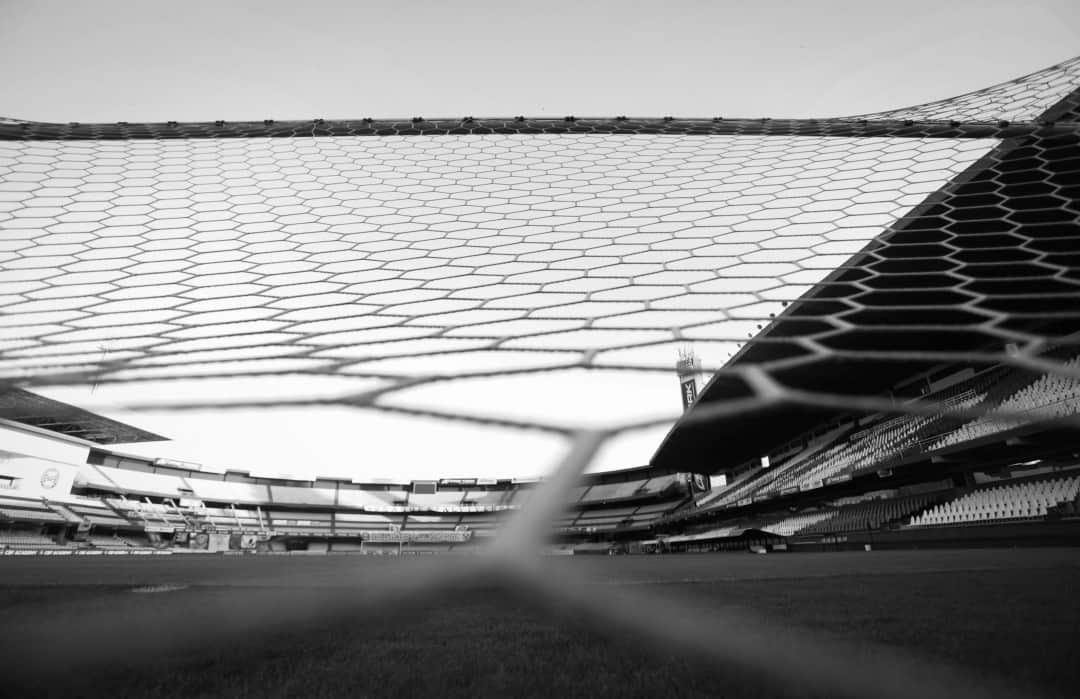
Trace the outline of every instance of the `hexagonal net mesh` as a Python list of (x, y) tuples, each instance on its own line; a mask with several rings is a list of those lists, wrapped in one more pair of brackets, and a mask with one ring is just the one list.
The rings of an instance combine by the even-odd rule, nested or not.
[[(632, 371), (646, 372), (640, 381), (669, 381), (676, 348), (693, 342), (712, 371), (737, 381), (733, 390), (713, 386), (686, 422), (723, 420), (725, 413), (775, 401), (864, 400), (864, 409), (922, 410), (885, 398), (890, 385), (814, 383), (815, 363), (856, 362), (862, 377), (878, 373), (863, 360), (914, 371), (905, 361), (1006, 363), (1077, 377), (1075, 368), (1046, 354), (1074, 339), (1077, 279), (1075, 90), (1080, 59), (946, 102), (851, 119), (808, 121), (585, 119), (448, 120), (82, 125), (6, 121), (1, 125), (0, 378), (26, 385), (111, 386), (122, 403), (159, 406), (334, 404), (569, 433), (594, 424), (566, 407), (536, 406), (528, 399), (538, 380), (610, 390)], [(599, 424), (608, 432), (670, 424), (672, 412), (649, 405)]]
[[(659, 469), (712, 471), (767, 452), (835, 411), (873, 415), (872, 429), (842, 453), (825, 453), (715, 498), (710, 507), (733, 505), (751, 496), (819, 487), (831, 478), (874, 468), (906, 450), (932, 451), (1007, 428), (1076, 428), (1080, 394), (1077, 340), (1080, 327), (1080, 58), (1017, 80), (944, 102), (860, 117), (827, 120), (491, 119), (86, 125), (0, 121), (0, 380), (86, 401), (98, 390), (135, 409), (339, 407), (415, 417), (420, 435), (433, 419), (548, 433), (569, 455), (497, 542), (506, 554), (539, 541), (581, 473), (615, 436), (652, 427), (662, 435), (678, 415), (639, 397), (673, 382), (677, 350), (693, 343), (714, 379), (652, 459)], [(837, 661), (802, 646), (789, 654), (791, 674), (827, 683)], [(777, 653), (767, 635), (714, 647), (751, 665)], [(844, 691), (884, 695), (888, 688), (872, 664)], [(668, 608), (652, 630), (677, 637), (695, 626)], [(589, 390), (613, 396), (598, 415)], [(498, 458), (518, 459), (525, 443), (518, 441)]]

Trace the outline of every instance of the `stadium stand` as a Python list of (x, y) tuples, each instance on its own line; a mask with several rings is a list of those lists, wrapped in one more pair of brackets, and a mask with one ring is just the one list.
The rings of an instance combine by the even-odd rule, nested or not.
[(100, 499), (85, 497), (76, 497), (75, 501), (67, 503), (68, 508), (73, 512), (95, 526), (114, 527), (130, 526), (131, 520), (123, 515), (122, 510), (131, 508), (124, 507), (125, 501), (115, 498)]
[(789, 459), (766, 470), (748, 471), (732, 482), (725, 488), (707, 494), (697, 500), (697, 507), (722, 508), (767, 488), (775, 481), (784, 476), (790, 471), (803, 467), (821, 451), (851, 430), (851, 424), (844, 424), (813, 440)]
[(441, 491), (436, 493), (422, 494), (414, 492), (410, 492), (407, 503), (410, 508), (438, 511), (444, 509), (450, 511), (458, 510), (461, 506), (466, 493), (459, 491)]
[(126, 551), (130, 550), (151, 549), (148, 541), (136, 541), (128, 536), (121, 536), (116, 533), (111, 536), (105, 536), (91, 535), (87, 540), (90, 545), (97, 549)]
[[(693, 506), (676, 513), (676, 517), (706, 510), (723, 510), (745, 502), (818, 489), (827, 484), (888, 467), (905, 458), (924, 455), (1014, 428), (1072, 415), (1080, 409), (1080, 381), (1056, 374), (1044, 374), (1035, 379), (1029, 372), (996, 366), (977, 372), (963, 371), (945, 388), (909, 400), (924, 402), (932, 400), (940, 407), (932, 414), (874, 415), (843, 423), (828, 432), (806, 440), (804, 446), (769, 468), (750, 469), (737, 476), (727, 487), (699, 496)], [(1028, 418), (1003, 420), (994, 415), (999, 411), (1028, 412)], [(975, 420), (966, 421), (956, 415), (977, 408), (989, 413)], [(1065, 369), (1076, 370), (1080, 364), (1075, 357), (1064, 364)]]
[(0, 530), (0, 549), (29, 550), (61, 550), (67, 548), (63, 544), (58, 544), (50, 537), (36, 531), (21, 529), (11, 529), (9, 530)]
[[(965, 424), (956, 430), (945, 435), (935, 442), (932, 448), (940, 448), (978, 439), (993, 434), (1035, 422), (1052, 420), (1077, 414), (1080, 410), (1080, 380), (1071, 377), (1048, 373), (1004, 399), (996, 408), (984, 416)], [(1065, 369), (1080, 371), (1080, 357), (1074, 357), (1063, 364)], [(1022, 418), (1007, 413), (1020, 413), (1025, 414)]]
[(1012, 484), (1003, 484), (980, 488), (972, 492), (934, 507), (927, 512), (911, 519), (910, 526), (915, 527), (966, 524), (1016, 519), (1044, 518), (1051, 508), (1075, 500), (1080, 489), (1080, 475), (1054, 479), (1041, 479)]
[(834, 513), (828, 512), (813, 512), (799, 514), (781, 518), (773, 521), (764, 521), (755, 528), (784, 537), (792, 536), (814, 525), (832, 517)]
[(805, 535), (838, 533), (875, 530), (909, 516), (914, 512), (921, 511), (944, 498), (944, 494), (919, 494), (903, 497), (874, 499), (869, 501), (844, 505), (834, 510), (828, 518), (802, 528), (798, 533)]
[(598, 530), (603, 529), (613, 529), (621, 524), (630, 521), (633, 514), (637, 508), (627, 507), (583, 512), (575, 521), (573, 526)]
[(624, 483), (598, 484), (581, 489), (581, 496), (572, 500), (584, 504), (600, 503), (612, 501), (656, 496), (677, 485), (678, 475), (673, 474), (666, 476), (632, 481)]
[(462, 507), (493, 508), (497, 508), (501, 506), (508, 506), (515, 492), (511, 490), (467, 490), (462, 497)]
[[(269, 550), (371, 553), (440, 552), (492, 537), (504, 517), (526, 503), (533, 484), (502, 481), (483, 486), (428, 484), (423, 492), (408, 484), (364, 484), (341, 481), (295, 481), (254, 478), (246, 472), (204, 472), (194, 465), (164, 464), (100, 452), (76, 473), (71, 493), (25, 498), (10, 490), (0, 497), (0, 516), (18, 527), (36, 523), (49, 531), (13, 534), (11, 545), (21, 551), (144, 552), (179, 546), (181, 551), (223, 550), (192, 538), (199, 532), (253, 535)], [(568, 509), (553, 529), (573, 552), (614, 551), (615, 542), (634, 540), (667, 541), (670, 550), (721, 550), (861, 532), (924, 528), (1004, 520), (1038, 521), (1050, 515), (1069, 517), (1077, 508), (1080, 477), (1073, 475), (1045, 480), (1004, 481), (958, 490), (946, 483), (929, 492), (890, 491), (814, 501), (814, 494), (835, 474), (857, 474), (903, 456), (933, 451), (937, 440), (972, 423), (946, 414), (869, 415), (839, 421), (785, 450), (776, 467), (748, 469), (725, 486), (699, 493), (691, 504), (688, 474), (616, 473), (596, 476), (574, 489)], [(979, 403), (1009, 410), (1057, 405), (1076, 396), (1077, 383), (1051, 374), (1034, 375), (999, 366), (958, 373), (929, 395), (949, 407), (962, 409)], [(767, 505), (771, 496), (793, 492), (804, 498), (798, 506), (741, 514), (738, 509), (748, 502)], [(685, 513), (711, 513), (715, 519), (671, 536), (657, 530)], [(57, 543), (77, 530), (93, 530), (71, 544)]]
[(827, 448), (805, 456), (793, 467), (789, 464), (778, 470), (774, 478), (754, 490), (754, 495), (759, 496), (818, 488), (831, 479), (848, 477), (860, 472), (882, 468), (893, 460), (913, 452), (926, 451), (925, 443), (929, 435), (937, 435), (941, 429), (957, 421), (949, 412), (968, 410), (984, 404), (989, 395), (984, 389), (1001, 378), (999, 370), (993, 370), (967, 380), (944, 391), (919, 398), (920, 402), (933, 399), (940, 407), (935, 415), (918, 414), (895, 417), (880, 415), (864, 419), (871, 426), (843, 436)]
[(5, 519), (13, 521), (33, 523), (60, 522), (65, 522), (64, 517), (49, 509), (45, 503), (38, 499), (29, 499), (0, 496), (0, 519)]
[[(55, 499), (28, 497), (14, 491), (0, 500), (13, 523), (50, 525), (49, 537), (78, 536), (76, 552), (135, 553), (145, 549), (213, 552), (236, 549), (240, 535), (240, 550), (388, 553), (443, 551), (494, 535), (505, 515), (522, 506), (535, 482), (494, 481), (477, 488), (473, 479), (405, 484), (368, 484), (337, 480), (298, 481), (282, 478), (254, 478), (249, 472), (205, 471), (196, 464), (143, 458), (94, 448), (76, 470), (69, 492), (51, 491)], [(667, 474), (634, 478), (620, 473), (588, 479), (577, 491), (583, 499), (567, 517), (566, 529), (590, 534), (633, 528), (643, 529), (684, 498), (687, 475)]]

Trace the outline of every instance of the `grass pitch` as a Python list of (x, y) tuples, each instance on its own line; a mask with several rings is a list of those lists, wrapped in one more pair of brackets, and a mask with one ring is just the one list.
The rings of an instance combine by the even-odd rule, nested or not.
[[(778, 661), (773, 678), (768, 659), (753, 669), (635, 633), (537, 595), (530, 587), (487, 575), (443, 579), (446, 570), (475, 568), (479, 560), (449, 557), (398, 559), (348, 556), (302, 557), (205, 556), (0, 559), (0, 657), (4, 658), (3, 693), (10, 696), (211, 697), (407, 696), (732, 697), (827, 696), (832, 692), (787, 682)], [(975, 678), (985, 686), (1013, 688), (1018, 695), (1074, 696), (1080, 684), (1080, 558), (1079, 549), (992, 549), (961, 551), (905, 551), (805, 554), (721, 554), (543, 559), (541, 577), (567, 581), (599, 598), (625, 592), (642, 601), (664, 600), (701, 613), (702, 632), (736, 633), (739, 628), (709, 629), (708, 611), (722, 609), (823, 641), (894, 651)], [(619, 615), (650, 615), (654, 609), (625, 604)], [(853, 652), (849, 666), (856, 673), (860, 660)]]

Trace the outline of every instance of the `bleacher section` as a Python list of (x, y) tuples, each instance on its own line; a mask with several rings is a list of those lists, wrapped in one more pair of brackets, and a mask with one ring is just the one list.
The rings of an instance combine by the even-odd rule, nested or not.
[(21, 550), (48, 550), (65, 549), (66, 547), (57, 543), (50, 537), (34, 531), (15, 529), (0, 532), (0, 550), (6, 549)]
[(818, 455), (821, 450), (851, 430), (850, 425), (842, 425), (815, 439), (804, 449), (786, 461), (767, 470), (747, 473), (724, 489), (709, 493), (697, 501), (698, 507), (720, 508), (734, 504), (743, 499), (770, 488), (775, 481), (790, 472), (803, 467)]
[[(658, 474), (646, 469), (590, 476), (573, 490), (553, 532), (558, 540), (594, 543), (665, 537), (674, 542), (746, 541), (746, 537), (795, 538), (797, 543), (827, 544), (828, 536), (856, 532), (903, 532), (911, 528), (1041, 519), (1080, 510), (1080, 473), (971, 487), (979, 481), (949, 473), (929, 476), (913, 487), (900, 478), (879, 482), (878, 492), (868, 497), (864, 480), (838, 486), (815, 499), (814, 491), (874, 471), (892, 479), (892, 464), (918, 463), (920, 468), (933, 469), (930, 460), (911, 460), (944, 448), (953, 459), (957, 444), (1037, 421), (1048, 421), (1080, 412), (1080, 380), (998, 366), (979, 371), (970, 368), (928, 381), (917, 401), (935, 410), (843, 417), (777, 449), (774, 464), (743, 464), (730, 484), (700, 495), (691, 503), (692, 486), (687, 474)], [(255, 549), (248, 536), (288, 551), (310, 545), (316, 550), (392, 551), (415, 545), (417, 551), (443, 550), (493, 536), (504, 519), (527, 505), (533, 482), (456, 480), (387, 484), (331, 479), (312, 481), (255, 477), (247, 472), (204, 472), (194, 465), (163, 464), (97, 451), (89, 463), (79, 467), (70, 491), (21, 496), (10, 487), (0, 495), (0, 526), (15, 531), (0, 543), (8, 548), (122, 552), (190, 541), (192, 549), (222, 551), (222, 535), (243, 535), (243, 550)], [(1056, 463), (1034, 467), (1043, 471), (1072, 467), (1063, 455)], [(1023, 417), (1002, 422), (991, 419), (1002, 413), (1021, 413)], [(1030, 472), (1039, 459), (1009, 462)], [(1001, 478), (1001, 462), (980, 477)], [(690, 531), (677, 529), (683, 517), (693, 517)], [(1080, 371), (1080, 359), (1072, 357), (1066, 366)], [(973, 408), (989, 417), (969, 419)], [(920, 388), (898, 392), (909, 397)]]
[(983, 487), (953, 500), (938, 505), (927, 512), (911, 519), (910, 526), (915, 527), (963, 524), (1046, 517), (1050, 508), (1075, 500), (1080, 489), (1080, 474), (1067, 477), (1035, 480), (1012, 484), (1003, 484)]
[(614, 529), (623, 523), (629, 521), (637, 508), (633, 507), (626, 507), (582, 512), (574, 522), (572, 526), (594, 531)]
[(942, 499), (943, 494), (919, 494), (895, 498), (881, 498), (842, 506), (835, 509), (829, 517), (804, 528), (798, 533), (803, 535), (840, 533), (875, 530), (925, 509)]
[(554, 524), (554, 529), (563, 534), (579, 534), (594, 535), (609, 532), (647, 528), (684, 502), (687, 496), (686, 475), (668, 474), (620, 482), (586, 485), (575, 488), (568, 499), (570, 507)]
[[(784, 451), (788, 458), (767, 468), (749, 469), (724, 488), (699, 497), (693, 506), (680, 513), (688, 515), (705, 510), (720, 510), (775, 496), (815, 490), (823, 486), (887, 467), (906, 456), (923, 455), (991, 434), (1034, 423), (1080, 414), (1080, 380), (1058, 374), (1033, 375), (1028, 372), (999, 366), (977, 373), (966, 370), (968, 376), (943, 389), (920, 397), (918, 401), (935, 405), (933, 414), (915, 413), (896, 416), (877, 415), (860, 419), (861, 427), (848, 423), (810, 441), (801, 449)], [(959, 416), (970, 410), (984, 411), (984, 416), (974, 420), (967, 420)], [(1080, 371), (1080, 358), (1073, 357), (1064, 363), (1067, 368)], [(1023, 417), (1001, 418), (1004, 412), (1023, 413)]]
[(67, 503), (68, 509), (93, 525), (105, 527), (121, 527), (130, 526), (131, 521), (101, 499), (93, 498), (78, 498), (77, 501)]
[(801, 532), (805, 529), (832, 517), (832, 512), (814, 512), (788, 516), (772, 521), (764, 521), (755, 528), (784, 537), (789, 537)]
[(0, 521), (7, 521), (33, 523), (62, 523), (66, 521), (64, 517), (51, 509), (40, 499), (32, 498), (19, 498), (7, 496), (0, 496)]
[(111, 536), (101, 536), (93, 535), (88, 537), (87, 541), (94, 549), (117, 551), (128, 551), (144, 549), (152, 549), (149, 542), (144, 539), (139, 539), (129, 536), (121, 536), (115, 534)]
[[(808, 467), (789, 474), (778, 482), (776, 489), (761, 491), (761, 494), (781, 492), (793, 487), (799, 490), (817, 488), (834, 478), (852, 475), (860, 471), (876, 469), (891, 459), (902, 455), (911, 447), (917, 444), (930, 426), (949, 418), (941, 415), (906, 415), (881, 422), (868, 429), (858, 432), (842, 443), (831, 448), (812, 460)], [(943, 402), (945, 408), (958, 409), (970, 409), (986, 399), (986, 393), (967, 392)]]
[[(1046, 421), (1077, 414), (1080, 410), (1080, 380), (1058, 374), (1045, 374), (1001, 401), (997, 408), (986, 415), (965, 424), (935, 441), (932, 448), (937, 449), (976, 439), (1037, 421)], [(1066, 368), (1080, 371), (1080, 357), (1075, 357), (1065, 363)], [(1025, 416), (1007, 415), (1007, 413), (1021, 413)]]
[[(429, 486), (366, 484), (340, 480), (298, 481), (253, 478), (248, 472), (204, 472), (197, 464), (161, 463), (97, 450), (88, 463), (79, 468), (72, 491), (51, 505), (31, 499), (16, 498), (13, 521), (58, 525), (57, 530), (77, 527), (87, 549), (117, 551), (132, 547), (118, 543), (118, 535), (150, 533), (167, 543), (174, 540), (193, 550), (222, 551), (220, 538), (208, 547), (205, 536), (195, 541), (195, 533), (255, 535), (262, 542), (289, 540), (289, 550), (307, 542), (321, 548), (330, 542), (372, 545), (372, 551), (395, 544), (431, 545), (435, 549), (493, 536), (506, 516), (526, 505), (535, 482), (497, 481), (479, 486), (466, 482)], [(572, 536), (644, 530), (687, 499), (687, 474), (644, 474), (640, 477), (592, 477), (575, 489), (573, 507), (559, 527)], [(90, 540), (82, 530), (91, 527)]]
[(581, 497), (572, 501), (588, 505), (620, 500), (650, 497), (656, 497), (677, 486), (679, 482), (679, 478), (677, 474), (668, 475), (620, 483), (604, 484), (597, 484), (584, 488)]
[(636, 528), (650, 525), (669, 512), (673, 506), (671, 502), (661, 502), (656, 504), (643, 505), (637, 508), (632, 514), (627, 521), (627, 526)]
[(462, 498), (462, 506), (467, 508), (471, 506), (492, 508), (505, 507), (509, 506), (513, 499), (514, 494), (518, 491), (512, 490), (470, 490), (465, 492)]
[(675, 550), (702, 551), (730, 548), (735, 541), (746, 541), (743, 537), (767, 536), (788, 539), (795, 537), (801, 542), (820, 541), (829, 536), (880, 531), (900, 532), (906, 529), (1015, 521), (1043, 521), (1051, 514), (1059, 519), (1080, 516), (1080, 468), (1072, 467), (1065, 474), (1024, 478), (1018, 482), (1002, 480), (965, 492), (949, 487), (919, 492), (883, 491), (875, 494), (850, 497), (813, 506), (801, 512), (782, 512), (742, 515), (696, 527), (688, 532), (660, 538)]
[(470, 529), (476, 537), (489, 537), (494, 536), (503, 518), (507, 515), (503, 513), (490, 512), (492, 513), (480, 513), (463, 515), (462, 524)]

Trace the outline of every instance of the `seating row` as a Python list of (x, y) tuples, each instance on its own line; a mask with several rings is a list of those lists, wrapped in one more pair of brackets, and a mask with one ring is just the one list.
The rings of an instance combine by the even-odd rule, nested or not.
[(933, 526), (1045, 517), (1049, 508), (1075, 500), (1080, 492), (1080, 474), (1075, 476), (983, 487), (955, 499), (936, 506), (922, 514), (911, 518), (909, 525), (913, 527)]

